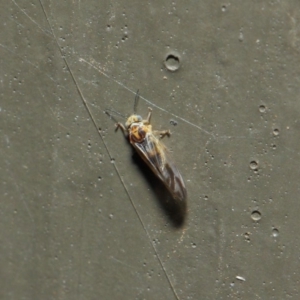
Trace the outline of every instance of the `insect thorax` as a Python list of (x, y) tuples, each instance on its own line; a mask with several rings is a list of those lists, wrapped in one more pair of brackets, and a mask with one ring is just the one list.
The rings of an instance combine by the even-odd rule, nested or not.
[(129, 129), (133, 123), (141, 123), (142, 121), (142, 117), (138, 115), (131, 115), (127, 120), (125, 124), (126, 128), (128, 128)]

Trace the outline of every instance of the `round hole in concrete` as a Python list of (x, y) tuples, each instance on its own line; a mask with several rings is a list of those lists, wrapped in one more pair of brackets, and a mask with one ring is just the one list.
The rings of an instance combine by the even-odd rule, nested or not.
[(169, 53), (166, 58), (164, 63), (166, 67), (168, 70), (173, 72), (178, 70), (180, 66), (180, 60), (179, 56), (173, 53)]

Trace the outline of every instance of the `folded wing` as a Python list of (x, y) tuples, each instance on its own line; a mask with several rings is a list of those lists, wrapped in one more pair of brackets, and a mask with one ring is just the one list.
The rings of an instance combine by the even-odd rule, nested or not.
[(175, 200), (185, 201), (187, 194), (186, 189), (181, 175), (176, 166), (167, 158), (164, 145), (152, 134), (147, 133), (144, 140), (139, 143), (134, 143), (133, 145), (139, 154), (152, 170), (159, 178), (163, 182), (170, 192)]

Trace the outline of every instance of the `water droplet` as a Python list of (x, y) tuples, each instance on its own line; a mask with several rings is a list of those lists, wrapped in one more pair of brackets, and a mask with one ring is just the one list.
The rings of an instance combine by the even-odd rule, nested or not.
[(111, 158), (111, 163), (114, 164), (115, 163), (115, 159), (113, 158)]
[(192, 248), (196, 248), (197, 247), (195, 243), (190, 244), (192, 245)]
[(252, 220), (257, 221), (259, 221), (261, 218), (261, 213), (257, 210), (256, 210), (252, 212), (251, 215)]
[(180, 65), (180, 60), (178, 55), (174, 54), (168, 54), (165, 60), (165, 65), (168, 70), (173, 72), (178, 70)]
[(223, 13), (224, 12), (225, 12), (227, 8), (226, 5), (223, 5), (221, 9)]
[(112, 219), (113, 219), (113, 214), (109, 214), (109, 218)]
[(258, 168), (258, 162), (256, 161), (251, 161), (250, 164), (250, 169), (255, 170), (259, 169)]

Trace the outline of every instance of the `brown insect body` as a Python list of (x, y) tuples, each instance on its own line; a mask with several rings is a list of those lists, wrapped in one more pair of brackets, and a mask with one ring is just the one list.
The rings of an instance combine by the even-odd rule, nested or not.
[(162, 131), (160, 132), (152, 131), (152, 127), (150, 123), (151, 113), (151, 109), (149, 109), (149, 113), (147, 119), (143, 120), (141, 116), (135, 114), (129, 117), (124, 126), (123, 124), (118, 123), (117, 126), (122, 128), (123, 132), (128, 132), (129, 141), (141, 157), (154, 173), (164, 184), (172, 195), (175, 200), (183, 201), (186, 199), (187, 193), (183, 179), (176, 166), (168, 159), (166, 152), (166, 147), (161, 142), (158, 136), (163, 137), (166, 135), (170, 135), (170, 131)]

